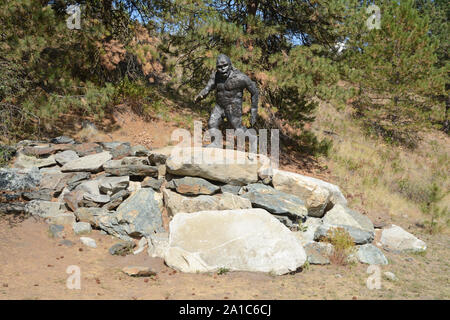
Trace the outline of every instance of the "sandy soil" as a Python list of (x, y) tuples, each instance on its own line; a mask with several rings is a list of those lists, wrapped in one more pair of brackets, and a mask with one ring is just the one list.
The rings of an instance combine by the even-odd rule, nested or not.
[[(48, 233), (48, 224), (30, 217), (22, 222), (12, 225), (4, 219), (0, 221), (0, 299), (212, 299), (392, 299), (450, 299), (450, 293), (448, 248), (450, 244), (448, 237), (419, 235), (429, 246), (426, 255), (404, 254), (400, 255), (387, 253), (390, 265), (381, 267), (381, 272), (388, 271), (394, 272), (399, 279), (396, 283), (382, 278), (381, 289), (369, 290), (366, 284), (368, 276), (367, 265), (343, 266), (330, 265), (326, 266), (311, 266), (301, 272), (277, 277), (261, 273), (231, 272), (220, 275), (214, 273), (204, 274), (183, 274), (175, 271), (166, 266), (161, 258), (150, 258), (146, 252), (137, 255), (111, 256), (107, 249), (118, 241), (114, 237), (101, 234), (99, 230), (94, 230), (89, 236), (96, 240), (98, 248), (93, 249), (83, 245), (68, 226), (65, 231), (65, 239), (75, 242), (71, 248), (60, 244), (61, 239), (51, 238)], [(124, 266), (148, 266), (157, 272), (157, 276), (148, 278), (131, 278), (120, 271)], [(66, 271), (72, 264), (81, 268), (81, 290), (67, 289), (66, 282), (70, 275)]]

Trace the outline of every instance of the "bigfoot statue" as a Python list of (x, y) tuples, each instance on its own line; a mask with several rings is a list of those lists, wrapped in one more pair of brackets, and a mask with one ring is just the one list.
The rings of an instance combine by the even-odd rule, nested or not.
[[(251, 123), (252, 127), (256, 123), (258, 104), (258, 90), (256, 84), (247, 76), (232, 66), (230, 58), (224, 54), (220, 54), (217, 58), (216, 69), (212, 74), (205, 88), (195, 97), (194, 101), (197, 102), (205, 98), (211, 90), (216, 89), (216, 104), (213, 110), (210, 118), (208, 124), (210, 131), (217, 131), (225, 116), (235, 130), (235, 135), (244, 134), (248, 129), (242, 125), (242, 108), (243, 90), (246, 88), (251, 94)], [(222, 147), (217, 145), (215, 138), (209, 146), (216, 147)]]

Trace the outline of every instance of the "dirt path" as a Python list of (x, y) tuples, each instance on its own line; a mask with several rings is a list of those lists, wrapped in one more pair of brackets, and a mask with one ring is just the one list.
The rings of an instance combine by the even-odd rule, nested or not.
[[(51, 238), (48, 234), (48, 224), (29, 218), (13, 227), (3, 219), (0, 223), (0, 299), (210, 299), (383, 299), (450, 299), (448, 237), (438, 236), (431, 238), (420, 235), (429, 245), (426, 255), (404, 255), (386, 254), (391, 264), (381, 268), (381, 272), (392, 271), (400, 280), (394, 283), (382, 278), (380, 290), (369, 290), (366, 285), (367, 275), (367, 265), (359, 264), (353, 267), (329, 266), (311, 266), (299, 273), (276, 277), (261, 273), (231, 272), (224, 274), (183, 274), (166, 267), (162, 259), (149, 257), (146, 252), (137, 255), (113, 256), (109, 254), (108, 248), (118, 241), (114, 237), (101, 234), (97, 229), (90, 236), (97, 241), (97, 249), (85, 247), (71, 230), (66, 230), (66, 239), (75, 243), (71, 248), (58, 243), (62, 240)], [(132, 278), (122, 273), (121, 268), (132, 265), (150, 266), (158, 275), (153, 278)], [(66, 282), (69, 276), (66, 270), (71, 265), (79, 266), (81, 271), (81, 290), (73, 290), (66, 288)]]

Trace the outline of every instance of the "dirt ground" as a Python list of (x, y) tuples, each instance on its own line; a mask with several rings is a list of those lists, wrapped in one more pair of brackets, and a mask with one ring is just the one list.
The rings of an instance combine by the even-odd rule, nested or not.
[[(74, 245), (70, 247), (60, 244), (61, 239), (51, 238), (48, 233), (48, 226), (45, 222), (29, 218), (19, 223), (11, 224), (3, 219), (0, 223), (0, 299), (160, 299), (236, 299), (240, 300), (265, 299), (275, 300), (280, 299), (294, 300), (299, 299), (450, 299), (450, 294), (448, 249), (450, 245), (448, 237), (440, 235), (430, 237), (423, 234), (417, 235), (427, 243), (428, 249), (425, 255), (387, 253), (390, 264), (380, 268), (382, 272), (391, 271), (400, 279), (394, 282), (381, 278), (381, 289), (369, 290), (366, 284), (368, 277), (372, 275), (367, 273), (368, 265), (340, 266), (333, 265), (323, 266), (311, 265), (299, 273), (280, 276), (273, 276), (261, 273), (231, 272), (219, 275), (215, 273), (203, 274), (185, 274), (177, 272), (166, 266), (161, 258), (150, 258), (145, 251), (137, 255), (113, 256), (107, 250), (118, 240), (95, 229), (90, 235), (97, 243), (97, 249), (84, 246), (68, 226), (65, 231), (65, 239), (72, 241)], [(127, 276), (120, 270), (126, 266), (148, 266), (157, 272), (157, 276), (146, 278), (135, 278)], [(67, 288), (66, 283), (71, 274), (65, 272), (70, 265), (79, 266), (81, 273), (81, 286), (80, 290)]]
[[(380, 267), (381, 274), (386, 271), (393, 272), (399, 279), (394, 282), (381, 277), (381, 289), (369, 289), (366, 282), (369, 276), (367, 265), (341, 266), (332, 265), (324, 266), (312, 265), (298, 273), (281, 276), (259, 273), (238, 272), (199, 274), (182, 274), (167, 267), (162, 259), (149, 257), (146, 251), (137, 255), (113, 256), (107, 250), (119, 240), (95, 230), (89, 236), (97, 241), (97, 248), (87, 248), (67, 225), (65, 229), (65, 238), (75, 244), (70, 247), (60, 244), (61, 239), (51, 238), (48, 233), (48, 224), (31, 217), (15, 224), (0, 216), (0, 299), (192, 299), (236, 299), (240, 300), (265, 299), (273, 300), (282, 299), (294, 300), (299, 299), (450, 299), (450, 239), (448, 235), (427, 235), (411, 221), (405, 219), (390, 221), (401, 226), (427, 243), (428, 248), (425, 254), (403, 254), (385, 253), (390, 265)], [(126, 114), (118, 115), (119, 130), (87, 137), (87, 141), (128, 141), (133, 144), (142, 144), (153, 148), (167, 145), (170, 140), (170, 133), (178, 126), (159, 122), (146, 122)], [(135, 278), (127, 276), (121, 271), (124, 266), (150, 266), (158, 275), (147, 278)], [(70, 275), (65, 271), (73, 264), (81, 269), (81, 290), (68, 289), (66, 283)], [(301, 163), (296, 164), (288, 160), (281, 167), (292, 171), (305, 172)], [(318, 177), (332, 182), (332, 177), (322, 170)], [(310, 175), (319, 164), (309, 162), (308, 171)]]

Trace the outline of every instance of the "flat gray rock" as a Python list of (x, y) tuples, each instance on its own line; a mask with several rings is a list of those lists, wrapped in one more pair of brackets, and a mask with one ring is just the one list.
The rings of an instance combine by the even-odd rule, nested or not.
[(124, 190), (128, 188), (130, 180), (129, 176), (122, 176), (118, 177), (103, 177), (100, 181), (99, 188), (102, 193), (107, 194), (114, 194), (121, 190)]
[(71, 150), (67, 150), (56, 154), (55, 157), (56, 162), (62, 166), (63, 166), (68, 163), (77, 159), (79, 159), (79, 157), (75, 151)]
[(131, 157), (127, 157), (120, 160), (111, 160), (105, 163), (103, 167), (106, 173), (116, 176), (151, 176), (155, 177), (158, 176), (158, 168), (155, 166), (149, 166), (147, 158)]
[(92, 230), (90, 223), (86, 222), (76, 222), (72, 224), (72, 226), (74, 233), (78, 235), (87, 234), (91, 232)]
[(380, 241), (384, 249), (389, 250), (395, 252), (421, 252), (425, 251), (427, 247), (425, 242), (419, 239), (399, 226), (391, 225), (391, 226), (382, 230), (381, 237)]
[(358, 259), (361, 263), (364, 263), (372, 265), (387, 265), (388, 261), (380, 249), (375, 246), (371, 244), (366, 244), (359, 246), (356, 255)]
[(109, 152), (105, 151), (100, 153), (88, 155), (72, 161), (65, 164), (61, 169), (62, 172), (71, 172), (78, 171), (93, 172), (97, 172), (101, 171), (103, 165), (113, 157)]
[(144, 146), (140, 145), (136, 145), (131, 147), (131, 154), (132, 156), (143, 157), (148, 157), (150, 153), (150, 150)]
[(92, 227), (97, 227), (99, 226), (99, 222), (98, 222), (101, 217), (109, 214), (113, 214), (104, 208), (93, 208), (81, 207), (83, 208), (78, 208), (74, 213), (77, 218), (80, 222), (85, 222), (90, 223)]
[(328, 231), (332, 228), (336, 228), (340, 227), (345, 229), (352, 237), (356, 244), (363, 244), (372, 242), (374, 238), (374, 228), (372, 223), (368, 217), (341, 205), (338, 204), (333, 207), (333, 209), (327, 212), (323, 219), (323, 224), (316, 230), (315, 237), (316, 240), (326, 236)]
[(262, 209), (247, 209), (244, 210), (206, 211), (191, 213), (181, 213), (176, 215), (170, 223), (169, 247), (165, 253), (165, 261), (167, 265), (183, 272), (195, 273), (200, 272), (215, 272), (222, 268), (234, 271), (269, 272), (278, 275), (284, 274), (294, 271), (303, 266), (307, 259), (305, 251), (296, 238), (290, 231), (268, 212)]
[(164, 232), (162, 221), (161, 211), (163, 206), (162, 196), (150, 188), (144, 188), (138, 190), (133, 194), (118, 207), (115, 213), (99, 218), (99, 224), (100, 228), (112, 235), (116, 236), (124, 240), (131, 240), (132, 237), (146, 237), (155, 232)]
[(286, 215), (293, 221), (297, 221), (307, 216), (308, 212), (304, 202), (299, 198), (295, 196), (275, 189), (269, 186), (262, 184), (251, 184), (245, 187), (248, 191), (240, 196), (244, 198), (249, 199), (254, 207), (264, 209), (271, 213), (279, 215)]
[(126, 142), (99, 142), (99, 143), (103, 148), (105, 151), (109, 151), (112, 155), (113, 159), (119, 159), (131, 155), (132, 151), (130, 143)]
[(171, 153), (166, 162), (167, 172), (175, 175), (200, 177), (209, 180), (222, 182), (227, 184), (240, 185), (244, 185), (257, 182), (258, 178), (258, 171), (260, 164), (256, 158), (246, 153), (229, 149), (207, 148), (200, 148), (174, 148)]
[(220, 187), (211, 183), (204, 179), (196, 177), (185, 177), (181, 178), (171, 179), (169, 188), (174, 189), (180, 194), (191, 195), (211, 195), (219, 191)]
[(164, 179), (158, 179), (151, 177), (147, 177), (142, 181), (141, 186), (143, 188), (150, 187), (154, 189), (155, 190), (159, 191), (164, 181)]
[(25, 169), (35, 167), (41, 168), (55, 165), (56, 163), (55, 157), (52, 155), (46, 158), (37, 158), (33, 156), (28, 156), (20, 152), (14, 164), (15, 169), (16, 168)]

